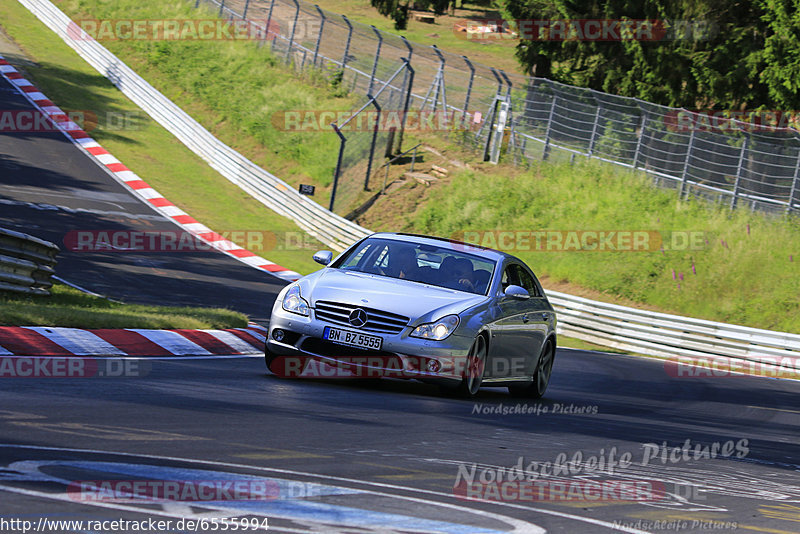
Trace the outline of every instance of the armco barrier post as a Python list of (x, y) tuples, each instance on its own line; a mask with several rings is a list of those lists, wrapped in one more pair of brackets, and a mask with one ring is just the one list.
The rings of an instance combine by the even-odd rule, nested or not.
[(681, 183), (679, 189), (679, 199), (683, 199), (687, 178), (689, 163), (694, 145), (695, 135), (695, 129), (693, 126), (691, 129), (690, 136), (687, 148), (687, 151), (681, 176)]
[(241, 17), (244, 21), (246, 18), (250, 2), (250, 0), (246, 0), (245, 3), (244, 9)]
[(553, 122), (554, 118), (555, 109), (557, 102), (557, 96), (554, 92), (548, 116), (546, 130), (542, 156), (542, 160), (546, 160), (549, 156), (550, 146), (550, 136)]
[(597, 106), (594, 118), (593, 123), (587, 155), (587, 156), (592, 158), (596, 142), (598, 126), (599, 126), (599, 120), (601, 111), (601, 107), (599, 103), (595, 100)]
[(736, 206), (739, 194), (741, 177), (743, 169), (745, 156), (748, 146), (749, 136), (745, 134), (740, 152), (737, 168), (737, 172), (735, 180), (733, 193), (730, 206), (733, 210)]
[(797, 190), (798, 182), (798, 177), (800, 174), (800, 149), (799, 147), (791, 186), (786, 211), (789, 212), (793, 209), (793, 205), (795, 194)]
[(639, 125), (639, 134), (637, 140), (633, 162), (633, 168), (635, 171), (638, 167), (641, 151), (642, 141), (644, 137), (644, 133), (647, 122), (647, 112), (643, 110), (642, 116)]

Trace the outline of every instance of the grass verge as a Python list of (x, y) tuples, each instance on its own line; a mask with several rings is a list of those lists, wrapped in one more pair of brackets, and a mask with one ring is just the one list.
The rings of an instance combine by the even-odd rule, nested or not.
[[(4, 30), (22, 50), (29, 60), (24, 66), (27, 76), (64, 110), (86, 110), (98, 115), (98, 125), (88, 133), (167, 198), (209, 227), (234, 241), (245, 231), (268, 231), (275, 234), (275, 239), (265, 239), (266, 247), (258, 247), (246, 241), (237, 243), (270, 260), (302, 273), (312, 272), (318, 266), (310, 259), (311, 252), (323, 246), (303, 232), (290, 220), (274, 213), (221, 176), (168, 132), (152, 120), (17, 2), (0, 2), (0, 19)], [(318, 168), (324, 152), (318, 139), (307, 143), (297, 139), (274, 142), (281, 135), (257, 139), (246, 131), (273, 131), (268, 121), (273, 109), (289, 109), (298, 105), (322, 109), (336, 105), (349, 110), (349, 101), (332, 95), (336, 90), (324, 85), (303, 84), (292, 78), (279, 66), (275, 67), (264, 61), (264, 55), (255, 56), (252, 43), (217, 42), (218, 49), (210, 50), (189, 46), (192, 50), (165, 52), (154, 43), (152, 53), (122, 54), (124, 60), (223, 140), (258, 163), (281, 176), (290, 166), (296, 170), (293, 179), (298, 183), (307, 179), (309, 175), (297, 169)], [(229, 85), (238, 73), (250, 72), (253, 97), (238, 108), (225, 111), (228, 101), (247, 95), (247, 91), (234, 90)], [(196, 65), (203, 60), (191, 54), (206, 54), (207, 69), (193, 76), (189, 64)], [(262, 115), (247, 114), (246, 106), (264, 107), (264, 102), (270, 102)], [(253, 120), (249, 130), (243, 131), (239, 120)], [(136, 17), (134, 13), (119, 13), (117, 18)], [(196, 91), (213, 100), (210, 104), (198, 97)], [(311, 155), (304, 159), (297, 156), (301, 150)], [(176, 14), (185, 3), (173, 4)], [(88, 2), (76, 2), (77, 7), (87, 8)], [(184, 64), (182, 73), (172, 71)], [(161, 52), (169, 58), (157, 60)], [(228, 85), (219, 85), (226, 78)]]
[[(661, 310), (701, 318), (770, 329), (800, 332), (800, 225), (796, 217), (772, 218), (742, 210), (733, 211), (698, 200), (679, 201), (674, 191), (653, 188), (650, 177), (618, 170), (609, 164), (581, 160), (575, 164), (539, 164), (526, 171), (508, 168), (492, 174), (479, 170), (461, 171), (444, 187), (433, 189), (414, 214), (407, 216), (407, 228), (444, 236), (470, 236), (470, 241), (505, 250), (523, 259), (537, 272), (556, 283), (567, 282), (631, 301), (647, 303)], [(569, 232), (647, 232), (650, 237), (646, 249), (621, 251), (583, 251), (566, 239)], [(561, 243), (549, 246), (549, 237), (542, 237), (538, 249), (532, 231), (556, 231)]]
[[(764, 328), (800, 332), (800, 278), (795, 260), (800, 236), (797, 220), (765, 217), (742, 210), (733, 213), (698, 201), (678, 201), (673, 191), (654, 189), (649, 178), (601, 163), (579, 161), (576, 165), (549, 163), (522, 170), (509, 165), (492, 166), (472, 161), (472, 169), (454, 170), (448, 179), (428, 188), (412, 184), (418, 190), (380, 198), (360, 222), (376, 230), (409, 230), (456, 237), (478, 231), (480, 244), (509, 249), (497, 240), (497, 232), (565, 231), (654, 232), (664, 240), (667, 247), (637, 252), (580, 252), (564, 248), (547, 252), (532, 250), (530, 244), (514, 242), (509, 251), (525, 259), (550, 287), (568, 284), (594, 291), (603, 300), (643, 303), (662, 311)], [(262, 138), (255, 135), (259, 128), (241, 130), (248, 108), (265, 121), (274, 110), (292, 109), (292, 101), (283, 100), (271, 89), (275, 83), (285, 91), (321, 91), (320, 101), (303, 101), (314, 109), (325, 109), (326, 96), (344, 104), (334, 88), (316, 85), (314, 80), (300, 80), (265, 66), (267, 53), (257, 55), (242, 42), (241, 50), (232, 43), (111, 43), (110, 47), (126, 61), (218, 134), (225, 141), (263, 151), (274, 150), (268, 141), (282, 142), (285, 132), (272, 131), (266, 122)], [(17, 40), (34, 47), (53, 67), (72, 60), (68, 71), (57, 74), (42, 72), (43, 79), (56, 89), (70, 89), (76, 101), (84, 85), (115, 89), (97, 75), (75, 80), (69, 76), (88, 70), (74, 54), (50, 59), (63, 45), (55, 41), (49, 31), (29, 21), (16, 3), (0, 5), (5, 23)], [(185, 2), (160, 7), (123, 0), (115, 3), (99, 0), (61, 0), (58, 4), (74, 17), (89, 11), (95, 17), (117, 18), (178, 17), (188, 8)], [(196, 210), (184, 207), (201, 220), (224, 229), (239, 215), (232, 198), (245, 202), (246, 195), (226, 182), (209, 179), (205, 191), (210, 199)], [(316, 160), (302, 157), (306, 150), (322, 149), (313, 133), (290, 139), (299, 146), (285, 158), (280, 152), (256, 161), (273, 171), (288, 170), (293, 164), (313, 175)], [(152, 183), (170, 197), (170, 187), (178, 203), (187, 200), (185, 192), (192, 183), (165, 173)], [(671, 240), (674, 235), (701, 235), (701, 241), (693, 246), (676, 247)], [(443, 151), (459, 151), (441, 140), (427, 140)], [(303, 264), (286, 264), (301, 272), (314, 268), (309, 259)], [(157, 166), (172, 159), (166, 154), (155, 154), (152, 159)], [(230, 80), (240, 76), (245, 89), (233, 91)], [(260, 86), (266, 87), (257, 101), (247, 99)], [(118, 154), (125, 162), (124, 144)], [(216, 68), (226, 73), (217, 78)], [(239, 97), (249, 104), (240, 107)], [(178, 143), (168, 137), (163, 143)], [(127, 151), (134, 160), (137, 151)]]
[(117, 303), (106, 299), (89, 295), (61, 284), (54, 284), (50, 297), (38, 297), (0, 292), (0, 326), (51, 326), (93, 329), (119, 328), (168, 329), (205, 329), (240, 328), (247, 326), (247, 317), (243, 314), (230, 310), (217, 308), (165, 307)]

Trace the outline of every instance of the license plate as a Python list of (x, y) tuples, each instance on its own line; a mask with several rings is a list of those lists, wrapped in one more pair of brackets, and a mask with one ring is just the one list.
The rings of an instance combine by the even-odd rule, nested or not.
[(325, 327), (323, 334), (323, 338), (331, 342), (368, 349), (380, 350), (382, 343), (382, 338), (378, 336), (374, 336), (357, 332), (345, 330), (329, 327)]

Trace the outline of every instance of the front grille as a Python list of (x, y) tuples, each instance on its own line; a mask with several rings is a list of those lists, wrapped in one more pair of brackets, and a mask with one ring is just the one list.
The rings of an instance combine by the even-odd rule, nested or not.
[(404, 316), (371, 308), (327, 301), (317, 301), (314, 309), (316, 318), (343, 325), (354, 328), (349, 321), (350, 313), (354, 310), (359, 308), (364, 310), (368, 316), (368, 320), (366, 324), (359, 329), (379, 333), (396, 334), (402, 331), (408, 324), (409, 318)]

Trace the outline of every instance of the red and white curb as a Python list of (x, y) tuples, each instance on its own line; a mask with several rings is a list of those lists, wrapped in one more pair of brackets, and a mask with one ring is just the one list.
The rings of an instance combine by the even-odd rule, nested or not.
[(263, 354), (267, 329), (251, 323), (247, 328), (237, 328), (221, 330), (191, 330), (185, 329), (163, 330), (133, 329), (99, 329), (91, 330), (57, 327), (0, 327), (0, 356), (129, 356), (152, 357), (189, 356), (226, 356)]
[(155, 208), (160, 213), (215, 249), (251, 266), (264, 270), (282, 279), (289, 281), (295, 281), (302, 275), (263, 258), (226, 239), (199, 222), (165, 198), (107, 151), (76, 124), (68, 119), (67, 115), (22, 75), (0, 55), (0, 74), (12, 84), (53, 123), (65, 136), (104, 166), (117, 180), (127, 186), (139, 199)]

